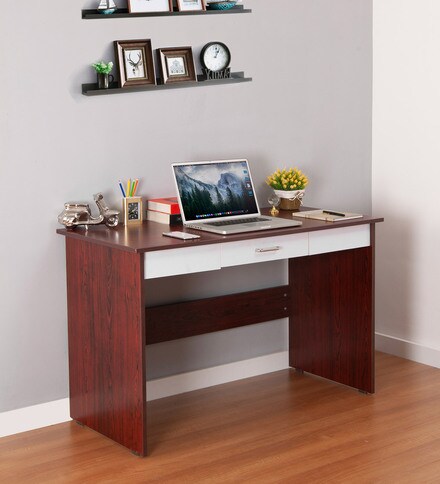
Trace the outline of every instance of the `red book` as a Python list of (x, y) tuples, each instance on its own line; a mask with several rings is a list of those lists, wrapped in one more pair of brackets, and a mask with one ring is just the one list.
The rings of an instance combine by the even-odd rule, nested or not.
[(165, 213), (172, 214), (180, 214), (180, 210), (177, 199), (176, 197), (170, 197), (166, 198), (161, 198), (148, 200), (148, 209)]

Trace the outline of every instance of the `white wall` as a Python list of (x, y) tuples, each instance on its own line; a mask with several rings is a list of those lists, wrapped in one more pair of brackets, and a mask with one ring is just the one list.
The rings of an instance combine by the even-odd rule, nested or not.
[[(55, 234), (57, 216), (66, 200), (92, 200), (92, 193), (103, 191), (110, 205), (119, 204), (118, 178), (141, 177), (140, 193), (147, 198), (174, 193), (169, 164), (174, 161), (249, 157), (260, 200), (264, 204), (268, 191), (263, 178), (278, 166), (299, 165), (311, 179), (305, 203), (368, 212), (371, 204), (371, 0), (246, 0), (246, 5), (255, 11), (249, 15), (139, 19), (81, 20), (80, 8), (95, 7), (99, 0), (26, 2), (3, 0), (0, 21), (0, 175), (1, 179), (0, 204), (4, 212), (0, 240), (0, 412), (68, 396), (64, 240)], [(151, 38), (155, 47), (192, 45), (197, 53), (208, 40), (223, 40), (231, 47), (233, 70), (243, 70), (255, 80), (248, 84), (96, 97), (82, 97), (80, 84), (94, 81), (91, 62), (112, 58), (112, 40)], [(281, 351), (285, 348), (285, 324), (281, 321), (162, 345), (152, 349), (147, 363), (150, 377), (168, 375), (186, 369), (202, 368)], [(241, 275), (257, 286), (272, 285), (285, 274), (275, 263), (260, 280), (254, 280), (252, 272)], [(229, 289), (227, 278), (217, 281), (222, 290)]]
[(435, 0), (376, 0), (374, 4), (373, 39), (374, 64), (373, 143), (373, 202), (374, 212), (385, 216), (385, 223), (378, 227), (376, 275), (376, 318), (379, 348), (440, 367), (440, 299), (439, 295), (440, 271), (440, 223), (438, 213), (439, 198), (440, 120), (440, 64), (439, 60), (440, 32), (438, 23), (440, 18), (440, 3)]

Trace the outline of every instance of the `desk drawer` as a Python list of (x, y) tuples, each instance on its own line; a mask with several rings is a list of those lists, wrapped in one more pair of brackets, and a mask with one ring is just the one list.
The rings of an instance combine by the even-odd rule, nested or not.
[(357, 248), (369, 246), (370, 244), (370, 226), (367, 224), (361, 225), (310, 232), (309, 235), (309, 255), (313, 255)]
[(270, 237), (222, 244), (222, 267), (226, 267), (254, 263), (304, 256), (308, 254), (308, 234), (303, 234), (289, 235), (274, 237)]
[(204, 246), (198, 246), (185, 248), (173, 249), (145, 253), (144, 265), (145, 269), (145, 279), (149, 279), (184, 274), (186, 274), (221, 269), (221, 249), (219, 245), (208, 245)]

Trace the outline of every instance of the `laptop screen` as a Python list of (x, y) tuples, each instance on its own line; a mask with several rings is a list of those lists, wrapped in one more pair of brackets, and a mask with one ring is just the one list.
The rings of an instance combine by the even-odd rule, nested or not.
[(177, 164), (172, 164), (179, 197), (185, 221), (200, 221), (211, 219), (259, 214), (259, 212), (247, 160), (225, 160), (227, 161), (200, 162)]

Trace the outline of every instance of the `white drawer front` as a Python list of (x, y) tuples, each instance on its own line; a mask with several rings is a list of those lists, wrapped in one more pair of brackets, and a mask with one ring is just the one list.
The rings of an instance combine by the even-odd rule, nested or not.
[(301, 233), (301, 234), (262, 238), (258, 239), (236, 242), (222, 244), (222, 267), (226, 267), (254, 263), (304, 256), (308, 254), (308, 233)]
[(312, 255), (331, 252), (370, 246), (370, 227), (367, 223), (365, 225), (361, 225), (318, 231), (309, 233), (309, 255)]
[(145, 253), (144, 265), (145, 269), (145, 279), (149, 279), (184, 274), (216, 270), (221, 269), (221, 249), (219, 245), (208, 245), (204, 246), (197, 246), (185, 248), (173, 249)]

